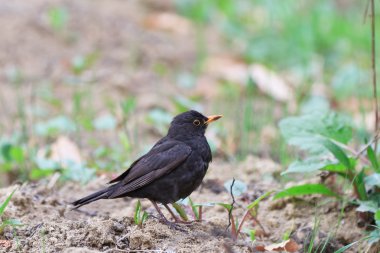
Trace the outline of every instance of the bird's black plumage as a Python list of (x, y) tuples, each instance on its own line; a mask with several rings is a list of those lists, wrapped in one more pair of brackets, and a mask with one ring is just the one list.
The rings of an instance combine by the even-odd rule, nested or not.
[(72, 203), (76, 208), (99, 199), (109, 199), (125, 197), (146, 198), (154, 202), (158, 202), (164, 204), (173, 203), (180, 199), (187, 197), (200, 185), (205, 175), (212, 158), (210, 147), (204, 135), (207, 127), (209, 123), (220, 118), (222, 116), (211, 116), (207, 117), (198, 112), (191, 110), (178, 115), (172, 121), (167, 135), (157, 142), (148, 153), (138, 159), (122, 174), (110, 182), (110, 186)]

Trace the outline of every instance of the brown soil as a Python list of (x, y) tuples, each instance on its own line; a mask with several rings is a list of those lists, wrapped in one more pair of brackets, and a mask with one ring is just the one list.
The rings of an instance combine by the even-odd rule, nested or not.
[[(291, 237), (301, 246), (305, 244), (314, 227), (315, 219), (320, 219), (320, 224), (316, 241), (323, 243), (326, 238), (330, 237), (326, 252), (333, 252), (344, 244), (360, 239), (364, 232), (356, 226), (356, 216), (354, 210), (347, 210), (340, 216), (340, 210), (333, 202), (318, 206), (326, 199), (312, 198), (305, 200), (278, 201), (264, 200), (260, 205), (258, 218), (269, 235), (258, 235), (257, 242), (253, 243), (243, 233), (235, 243), (226, 229), (228, 222), (227, 212), (219, 207), (205, 207), (203, 221), (188, 225), (181, 225), (180, 230), (168, 227), (154, 218), (157, 214), (148, 201), (142, 200), (143, 208), (152, 215), (141, 228), (133, 223), (133, 216), (136, 200), (129, 199), (109, 200), (102, 200), (83, 207), (79, 211), (71, 210), (67, 203), (90, 192), (102, 187), (108, 179), (103, 176), (84, 187), (71, 183), (66, 183), (49, 188), (47, 182), (42, 181), (36, 184), (25, 184), (18, 188), (3, 218), (18, 218), (24, 226), (17, 228), (13, 233), (10, 227), (4, 233), (4, 239), (12, 241), (12, 246), (6, 250), (12, 252), (133, 252), (133, 250), (160, 250), (164, 252), (232, 252), (254, 252), (254, 247), (262, 244), (267, 245), (279, 241), (287, 231), (292, 231)], [(267, 176), (281, 168), (272, 162), (249, 157), (243, 164), (213, 163), (202, 187), (191, 195), (195, 203), (216, 202), (231, 203), (230, 195), (224, 190), (221, 182), (234, 177), (249, 183), (249, 190), (241, 197), (237, 198), (237, 208), (233, 213), (241, 218), (244, 206), (267, 190), (280, 188), (278, 184)], [(0, 199), (4, 198), (15, 186), (0, 190)], [(244, 227), (261, 231), (260, 227), (248, 221)], [(253, 178), (248, 182), (244, 179)], [(357, 252), (357, 247), (352, 252)]]

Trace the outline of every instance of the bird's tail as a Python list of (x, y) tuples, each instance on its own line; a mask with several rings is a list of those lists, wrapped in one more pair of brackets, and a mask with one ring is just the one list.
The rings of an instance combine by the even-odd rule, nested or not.
[(84, 205), (88, 204), (92, 202), (100, 199), (104, 199), (108, 198), (109, 192), (112, 192), (113, 188), (113, 184), (112, 186), (96, 192), (85, 197), (75, 201), (71, 203), (74, 207), (73, 209), (76, 209)]

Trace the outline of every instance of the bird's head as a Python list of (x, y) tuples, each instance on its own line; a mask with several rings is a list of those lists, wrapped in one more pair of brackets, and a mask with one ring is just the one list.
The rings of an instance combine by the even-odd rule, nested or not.
[(216, 115), (206, 116), (194, 110), (191, 110), (180, 114), (174, 117), (171, 123), (168, 133), (169, 136), (173, 137), (177, 136), (181, 136), (204, 135), (206, 129), (209, 124), (210, 123), (217, 120), (223, 116), (221, 115)]

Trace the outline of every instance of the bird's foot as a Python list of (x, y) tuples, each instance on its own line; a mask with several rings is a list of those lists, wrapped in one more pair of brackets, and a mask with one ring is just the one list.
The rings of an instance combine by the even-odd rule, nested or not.
[(177, 230), (183, 232), (187, 232), (179, 223), (170, 221), (164, 217), (161, 217), (157, 219), (162, 223), (166, 225), (171, 229)]

